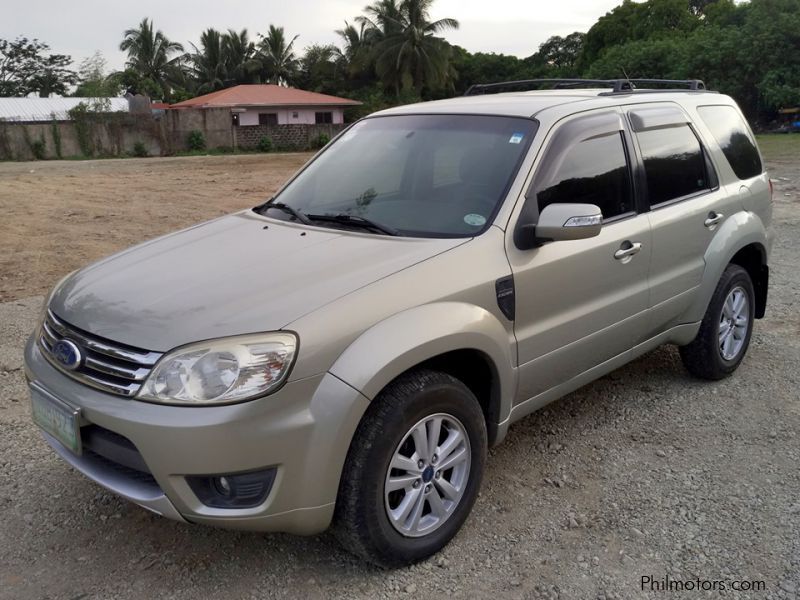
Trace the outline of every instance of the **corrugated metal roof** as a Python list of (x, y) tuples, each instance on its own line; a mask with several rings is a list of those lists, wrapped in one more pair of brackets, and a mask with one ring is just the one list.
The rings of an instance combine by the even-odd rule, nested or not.
[(128, 100), (124, 98), (90, 98), (68, 97), (47, 98), (27, 97), (0, 97), (0, 120), (19, 121), (49, 121), (53, 119), (60, 120), (69, 120), (68, 111), (82, 102), (92, 105), (101, 102), (107, 106), (110, 112), (128, 112)]

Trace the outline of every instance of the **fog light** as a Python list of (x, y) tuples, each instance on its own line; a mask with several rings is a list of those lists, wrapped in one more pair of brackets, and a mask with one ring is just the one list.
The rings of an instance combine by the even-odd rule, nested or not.
[(212, 479), (215, 487), (220, 494), (224, 496), (230, 496), (232, 491), (230, 483), (226, 477), (220, 477)]
[(186, 481), (201, 503), (209, 507), (218, 508), (251, 508), (263, 503), (268, 496), (275, 478), (276, 467), (264, 470), (235, 474), (196, 476), (187, 476)]

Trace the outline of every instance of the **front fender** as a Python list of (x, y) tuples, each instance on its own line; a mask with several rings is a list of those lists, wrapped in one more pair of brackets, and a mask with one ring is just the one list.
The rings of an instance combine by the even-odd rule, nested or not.
[(478, 306), (461, 302), (438, 302), (406, 310), (381, 321), (362, 334), (342, 353), (329, 371), (359, 391), (370, 400), (374, 399), (385, 386), (402, 373), (427, 360), (451, 351), (473, 349), (479, 351), (492, 362), (498, 380), (499, 422), (509, 415), (516, 385), (516, 371), (513, 367), (513, 339), (502, 323), (490, 312)]
[(704, 256), (705, 264), (705, 269), (702, 281), (694, 302), (681, 320), (685, 322), (697, 322), (702, 320), (715, 289), (725, 269), (738, 251), (749, 245), (754, 244), (760, 247), (762, 256), (766, 257), (768, 242), (768, 232), (761, 219), (755, 213), (742, 211), (733, 215), (725, 221), (711, 242)]

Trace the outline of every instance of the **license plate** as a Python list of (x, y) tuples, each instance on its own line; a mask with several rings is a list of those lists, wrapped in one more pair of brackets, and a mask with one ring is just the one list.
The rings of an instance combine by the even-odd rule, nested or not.
[(72, 407), (35, 387), (31, 386), (32, 415), (34, 422), (75, 454), (81, 455), (81, 440), (79, 426), (79, 417), (80, 409)]

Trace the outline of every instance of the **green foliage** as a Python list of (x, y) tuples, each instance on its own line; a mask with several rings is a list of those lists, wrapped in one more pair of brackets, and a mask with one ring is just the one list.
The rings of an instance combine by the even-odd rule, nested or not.
[(33, 92), (38, 93), (42, 98), (54, 94), (66, 95), (69, 86), (77, 82), (77, 74), (68, 68), (72, 62), (71, 56), (56, 54), (49, 54), (50, 47), (36, 39), (20, 37), (12, 41), (0, 38), (0, 96), (24, 96)]
[(205, 137), (202, 131), (198, 130), (194, 130), (189, 133), (187, 140), (187, 146), (189, 150), (193, 150), (198, 151), (205, 150), (206, 146), (206, 142)]
[[(130, 76), (137, 78), (141, 84), (146, 86), (153, 99), (170, 99), (173, 88), (184, 81), (183, 60), (184, 62), (183, 47), (180, 43), (170, 41), (161, 31), (155, 29), (152, 20), (144, 18), (137, 28), (125, 30), (123, 42), (119, 46), (120, 50), (127, 53), (126, 71), (130, 71)], [(135, 90), (140, 94), (144, 91)]]
[(131, 153), (134, 157), (138, 157), (142, 158), (150, 156), (145, 144), (141, 141), (135, 142)]
[(113, 97), (119, 96), (121, 91), (121, 83), (119, 74), (107, 75), (106, 70), (107, 62), (98, 50), (91, 56), (82, 61), (78, 70), (78, 84), (73, 96), (90, 98)]
[(330, 136), (326, 133), (323, 132), (318, 135), (313, 144), (315, 148), (320, 149), (327, 145), (330, 141)]
[(53, 141), (55, 153), (58, 159), (63, 159), (62, 150), (62, 141), (60, 128), (57, 121), (54, 117), (51, 122), (51, 134)]
[(257, 149), (261, 152), (269, 152), (273, 149), (273, 144), (271, 138), (267, 136), (262, 136), (259, 140), (257, 145)]
[(28, 127), (23, 125), (22, 128), (23, 137), (31, 153), (36, 160), (44, 160), (46, 157), (46, 144), (43, 133), (42, 135), (41, 133), (39, 139), (34, 140), (31, 136)]
[(293, 46), (298, 36), (296, 35), (288, 42), (283, 28), (270, 24), (267, 35), (261, 36), (261, 41), (258, 45), (258, 58), (261, 64), (261, 80), (267, 83), (280, 84), (287, 84), (294, 81), (299, 67), (299, 61), (294, 51)]

